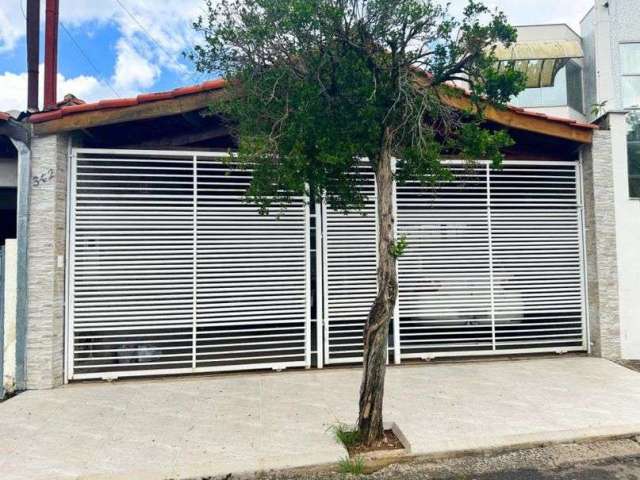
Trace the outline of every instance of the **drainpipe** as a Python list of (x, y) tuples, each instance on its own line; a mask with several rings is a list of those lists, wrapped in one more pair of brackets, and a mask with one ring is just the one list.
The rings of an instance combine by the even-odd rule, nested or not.
[(31, 160), (31, 151), (27, 141), (23, 141), (11, 138), (13, 144), (18, 152), (17, 212), (17, 280), (16, 287), (17, 291), (16, 308), (16, 390), (26, 390), (26, 352), (28, 305), (28, 232)]

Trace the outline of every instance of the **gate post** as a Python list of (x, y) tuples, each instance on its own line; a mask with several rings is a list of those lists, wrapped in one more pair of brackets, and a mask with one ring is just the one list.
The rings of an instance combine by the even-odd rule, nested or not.
[(319, 200), (315, 198), (315, 256), (316, 280), (316, 350), (317, 369), (323, 368), (324, 362), (324, 337), (323, 333), (324, 327), (324, 316), (325, 312), (324, 305), (324, 281), (323, 240), (324, 236), (323, 219), (323, 209), (324, 197)]
[[(400, 287), (399, 280), (399, 264), (396, 267), (398, 286), (398, 291), (396, 298), (393, 315), (393, 330), (394, 352), (394, 364), (399, 365), (401, 362), (400, 326), (399, 311), (399, 297), (400, 299), (399, 291)], [(398, 228), (397, 227), (398, 223), (397, 192), (397, 183), (394, 175), (393, 184), (393, 212), (394, 220), (393, 229), (394, 227), (393, 237), (397, 243)], [(396, 159), (392, 158), (392, 170), (395, 176), (396, 170)], [(397, 259), (396, 262), (399, 263), (400, 259)]]

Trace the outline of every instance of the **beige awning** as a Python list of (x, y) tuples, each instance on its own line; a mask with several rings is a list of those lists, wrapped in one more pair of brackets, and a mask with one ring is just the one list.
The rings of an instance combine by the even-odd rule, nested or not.
[(523, 42), (514, 44), (510, 47), (498, 46), (495, 51), (501, 66), (514, 65), (516, 69), (524, 73), (527, 78), (527, 88), (549, 87), (554, 85), (556, 75), (567, 63), (571, 59), (584, 57), (580, 42), (571, 40), (559, 40), (557, 41), (533, 42)]

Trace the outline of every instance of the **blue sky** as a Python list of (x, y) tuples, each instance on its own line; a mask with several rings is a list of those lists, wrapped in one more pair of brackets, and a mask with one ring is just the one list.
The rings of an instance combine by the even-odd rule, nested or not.
[[(203, 12), (204, 0), (60, 0), (60, 20), (63, 26), (59, 32), (59, 64), (58, 93), (60, 98), (68, 92), (88, 101), (129, 96), (144, 92), (165, 90), (206, 80), (203, 76), (193, 71), (192, 66), (182, 56), (182, 52), (199, 40), (191, 26), (194, 19)], [(23, 12), (26, 0), (0, 0), (0, 110), (24, 109), (26, 101), (26, 80), (25, 23)], [(485, 0), (487, 4), (502, 8), (514, 24), (567, 23), (578, 31), (580, 19), (593, 4), (595, 0)], [(459, 10), (467, 0), (451, 0), (453, 11)], [(46, 0), (40, 0), (43, 8)]]

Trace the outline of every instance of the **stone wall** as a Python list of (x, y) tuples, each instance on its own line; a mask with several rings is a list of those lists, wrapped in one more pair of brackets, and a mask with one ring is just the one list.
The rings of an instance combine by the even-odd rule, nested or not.
[(584, 200), (586, 231), (587, 277), (590, 339), (593, 354), (612, 359), (620, 359), (620, 328), (618, 298), (618, 283), (615, 204), (613, 176), (613, 161), (611, 139), (611, 132), (607, 130), (596, 130), (594, 134), (593, 146), (584, 147), (583, 154)]
[(66, 226), (66, 191), (67, 166), (69, 139), (68, 135), (54, 135), (32, 139), (32, 155), (28, 258), (28, 310), (26, 372), (26, 388), (31, 389), (53, 388), (63, 383), (64, 361), (64, 269)]

